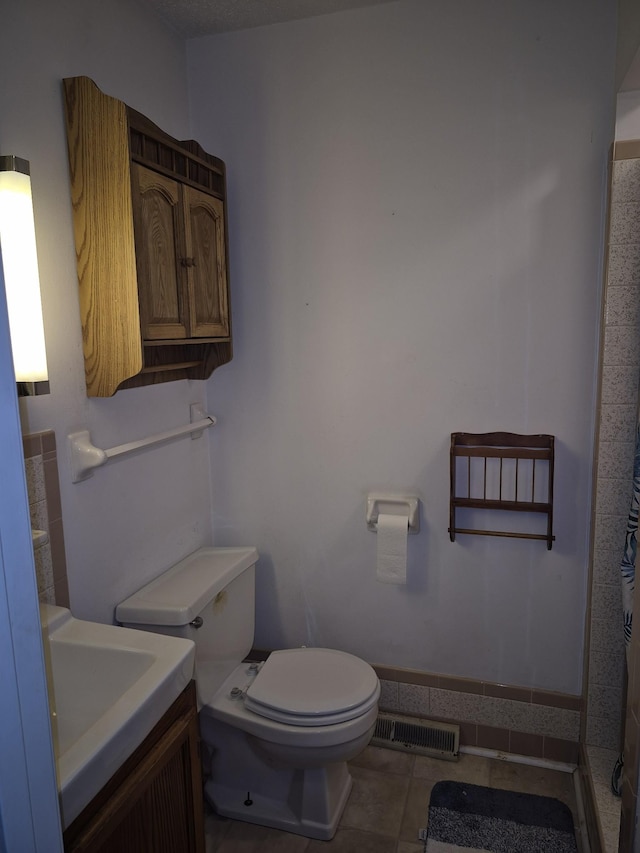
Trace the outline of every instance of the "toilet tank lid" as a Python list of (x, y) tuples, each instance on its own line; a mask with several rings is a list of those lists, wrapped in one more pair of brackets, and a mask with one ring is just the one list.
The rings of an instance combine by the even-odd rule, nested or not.
[(116, 620), (121, 623), (145, 625), (180, 626), (187, 624), (197, 617), (207, 603), (244, 571), (254, 565), (258, 559), (258, 553), (255, 547), (204, 547), (194, 552), (166, 571), (116, 607)]

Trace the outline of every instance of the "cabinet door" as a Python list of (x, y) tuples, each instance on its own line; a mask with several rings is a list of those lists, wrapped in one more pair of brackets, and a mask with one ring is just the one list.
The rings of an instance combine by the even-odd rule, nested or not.
[(198, 721), (193, 681), (171, 707), (147, 738), (64, 833), (65, 853), (205, 853), (205, 845)]
[(190, 337), (229, 337), (229, 322), (227, 292), (227, 277), (225, 255), (224, 211), (223, 202), (215, 197), (185, 185), (182, 189), (185, 226), (185, 240), (186, 246)]
[(184, 293), (187, 272), (186, 259), (182, 254), (183, 236), (182, 213), (180, 201), (180, 187), (178, 183), (162, 175), (137, 164), (133, 164), (133, 197), (136, 255), (142, 336), (144, 340), (180, 339), (188, 337), (187, 317), (189, 308)]
[[(203, 829), (194, 827), (194, 813), (191, 786), (190, 741), (184, 723), (179, 720), (141, 766), (142, 772), (134, 775), (118, 794), (124, 801), (122, 818), (111, 830), (105, 825), (93, 848), (96, 853), (195, 853), (199, 848)], [(193, 720), (189, 727), (195, 728), (197, 741), (197, 721)], [(197, 784), (202, 785), (199, 777)]]

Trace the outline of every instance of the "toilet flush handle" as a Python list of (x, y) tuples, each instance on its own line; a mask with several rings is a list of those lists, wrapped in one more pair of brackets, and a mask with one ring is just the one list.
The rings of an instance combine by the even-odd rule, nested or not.
[(188, 624), (194, 628), (199, 629), (203, 624), (203, 618), (199, 616), (193, 620)]

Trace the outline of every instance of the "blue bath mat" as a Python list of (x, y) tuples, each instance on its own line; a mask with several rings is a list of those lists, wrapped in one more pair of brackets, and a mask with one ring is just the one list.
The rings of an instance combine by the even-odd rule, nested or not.
[(468, 853), (473, 850), (491, 853), (577, 853), (572, 813), (568, 807), (558, 799), (449, 781), (436, 783), (431, 793), (427, 829), (426, 853)]

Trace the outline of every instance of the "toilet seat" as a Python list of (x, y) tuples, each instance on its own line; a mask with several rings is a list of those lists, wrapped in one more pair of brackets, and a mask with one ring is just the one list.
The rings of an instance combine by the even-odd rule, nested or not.
[(295, 726), (327, 726), (352, 720), (364, 714), (377, 704), (379, 693), (379, 682), (374, 670), (365, 662), (350, 654), (333, 649), (300, 648), (274, 651), (264, 663), (243, 696), (245, 709), (268, 719)]

